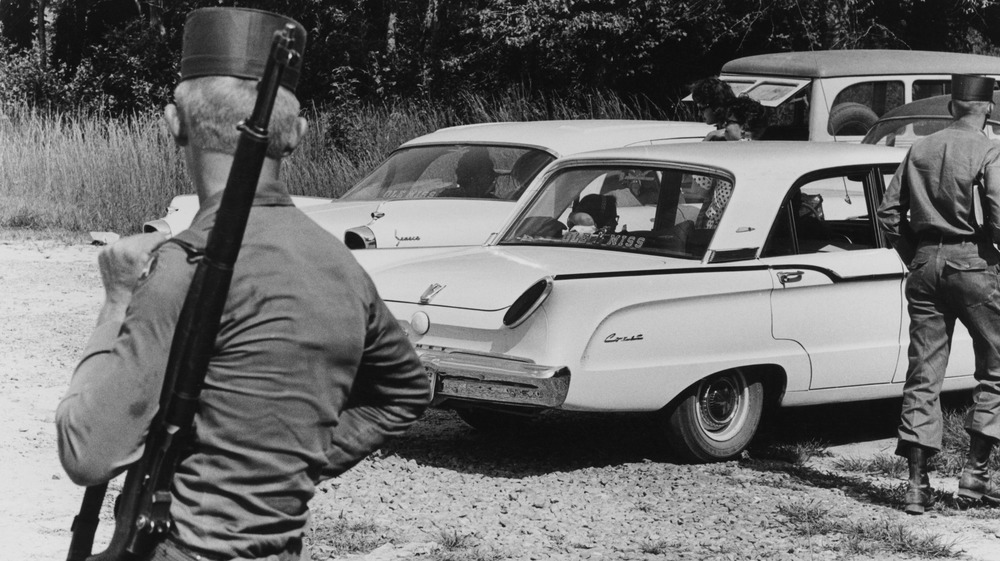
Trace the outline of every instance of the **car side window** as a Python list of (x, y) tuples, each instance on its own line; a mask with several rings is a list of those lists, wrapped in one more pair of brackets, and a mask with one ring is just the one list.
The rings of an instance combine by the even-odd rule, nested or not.
[(881, 186), (876, 184), (876, 174), (868, 170), (858, 172), (854, 170), (805, 180), (792, 189), (778, 214), (770, 236), (762, 255), (766, 257), (785, 255), (865, 250), (880, 247), (880, 240), (870, 208), (877, 206), (875, 192)]
[(914, 80), (912, 88), (912, 100), (915, 101), (934, 96), (951, 94), (951, 84), (950, 80), (935, 79), (937, 80)]
[(854, 84), (842, 90), (836, 97), (831, 107), (828, 125), (828, 132), (833, 135), (850, 136), (863, 136), (878, 118), (890, 110), (900, 106), (905, 102), (905, 89), (902, 81), (869, 81)]

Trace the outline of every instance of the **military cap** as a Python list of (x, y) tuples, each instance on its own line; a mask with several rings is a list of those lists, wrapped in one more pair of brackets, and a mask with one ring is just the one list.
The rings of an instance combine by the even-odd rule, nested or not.
[[(230, 76), (247, 79), (260, 79), (263, 74), (275, 31), (283, 29), (286, 24), (293, 24), (294, 49), (301, 54), (305, 46), (306, 32), (303, 26), (294, 20), (274, 13), (258, 10), (239, 8), (200, 8), (188, 13), (184, 30), (180, 80), (206, 76)], [(283, 73), (281, 85), (294, 92), (300, 75), (302, 56), (296, 58)]]
[(992, 102), (995, 83), (994, 78), (990, 77), (975, 75), (961, 75), (957, 74), (952, 76), (951, 96), (953, 100), (964, 101), (985, 101)]

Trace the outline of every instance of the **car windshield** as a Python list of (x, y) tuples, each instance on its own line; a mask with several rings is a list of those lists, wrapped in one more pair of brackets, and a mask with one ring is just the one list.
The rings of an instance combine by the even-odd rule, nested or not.
[[(862, 143), (906, 148), (912, 145), (916, 140), (942, 130), (952, 124), (953, 120), (948, 114), (940, 116), (925, 116), (890, 118), (876, 122), (863, 139)], [(985, 130), (989, 137), (996, 138), (1000, 133), (1000, 123), (990, 120), (987, 124)]]
[(721, 174), (648, 166), (595, 166), (563, 169), (550, 177), (531, 203), (507, 231), (500, 243), (579, 247), (656, 254), (701, 260), (733, 191), (733, 180)]
[(414, 146), (395, 151), (381, 165), (349, 191), (341, 196), (339, 200), (368, 200), (413, 199), (439, 197), (455, 197), (509, 200), (516, 200), (539, 171), (555, 158), (551, 154), (534, 148), (506, 146), (474, 145), (451, 145)]

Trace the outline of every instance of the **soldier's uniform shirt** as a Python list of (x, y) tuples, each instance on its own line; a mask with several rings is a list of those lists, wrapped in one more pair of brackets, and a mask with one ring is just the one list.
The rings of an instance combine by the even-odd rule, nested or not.
[(903, 453), (905, 442), (940, 451), (943, 426), (939, 398), (947, 365), (955, 321), (960, 320), (971, 333), (976, 354), (976, 378), (979, 383), (965, 428), (1000, 439), (1000, 278), (997, 271), (1000, 255), (977, 224), (974, 209), (974, 184), (982, 184), (987, 231), (994, 242), (1000, 241), (1000, 189), (993, 187), (1000, 172), (1000, 146), (989, 140), (982, 131), (957, 121), (949, 127), (916, 142), (896, 172), (877, 215), (909, 268), (905, 289), (910, 319), (909, 365), (905, 384), (897, 453)]
[[(889, 234), (901, 236), (915, 244), (920, 234), (952, 237), (976, 235), (978, 230), (973, 223), (973, 184), (983, 182), (987, 173), (1000, 173), (1000, 146), (987, 138), (984, 132), (957, 121), (947, 128), (917, 141), (912, 147), (890, 183), (877, 215)], [(1000, 192), (985, 192), (986, 210), (992, 226), (989, 230), (995, 243), (1000, 243)]]
[[(180, 463), (175, 477), (172, 510), (179, 541), (192, 549), (224, 556), (254, 558), (279, 551), (306, 531), (309, 503), (317, 482), (339, 475), (379, 446), (388, 436), (402, 433), (425, 410), (430, 396), (427, 378), (411, 344), (348, 249), (295, 208), (281, 183), (260, 186), (249, 219), (195, 421), (197, 439), (194, 452)], [(96, 327), (56, 414), (60, 458), (77, 483), (94, 484), (115, 476), (140, 457), (149, 423), (156, 412), (174, 328), (221, 199), (221, 193), (204, 202), (191, 227), (158, 250), (147, 277), (137, 287), (123, 323), (111, 322)]]

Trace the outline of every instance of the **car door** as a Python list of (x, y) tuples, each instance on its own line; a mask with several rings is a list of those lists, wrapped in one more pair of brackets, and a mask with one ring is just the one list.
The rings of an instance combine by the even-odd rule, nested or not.
[(892, 380), (905, 353), (902, 344), (904, 266), (894, 251), (888, 247), (876, 226), (874, 210), (882, 188), (883, 175), (875, 166), (824, 171), (803, 177), (791, 190), (777, 218), (762, 255), (762, 261), (768, 265), (772, 278), (772, 336), (776, 339), (797, 341), (809, 355), (812, 371), (810, 389), (816, 389), (886, 383)]

